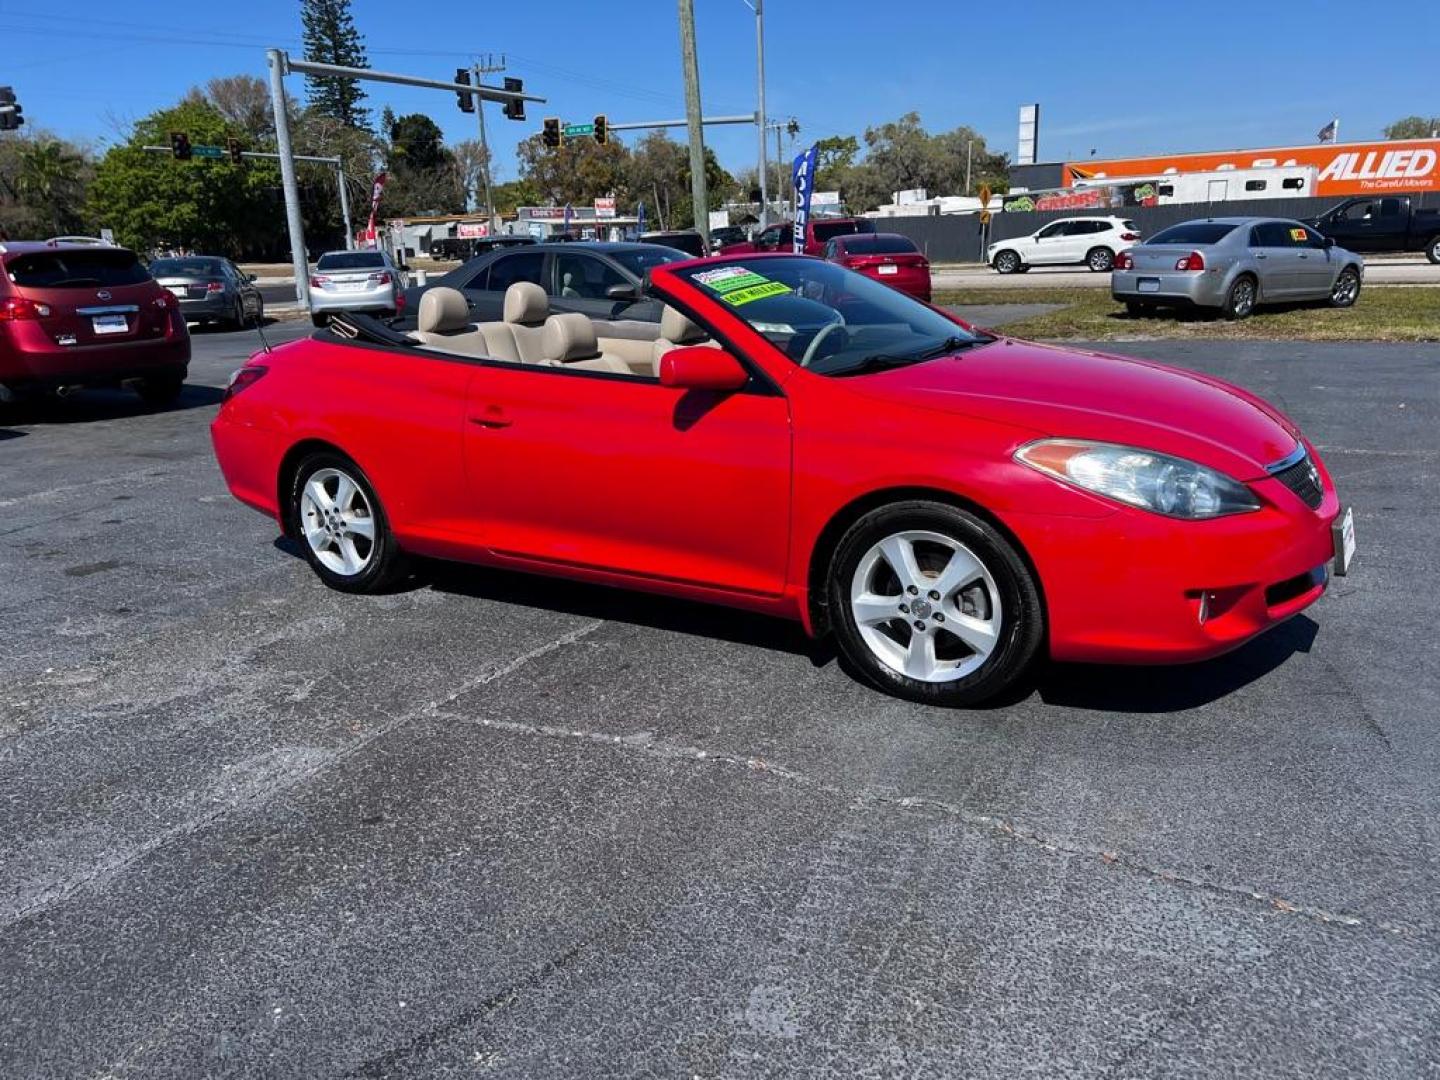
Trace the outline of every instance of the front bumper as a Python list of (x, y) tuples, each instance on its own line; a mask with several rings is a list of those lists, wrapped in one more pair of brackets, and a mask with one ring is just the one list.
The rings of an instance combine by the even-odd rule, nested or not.
[[(1225, 281), (1218, 270), (1208, 269), (1200, 272), (1156, 272), (1129, 270), (1114, 270), (1111, 278), (1112, 298), (1121, 302), (1135, 301), (1155, 303), (1183, 304), (1204, 307), (1220, 307), (1225, 301)], [(1141, 289), (1140, 281), (1158, 283), (1153, 287)]]
[(1127, 507), (1101, 519), (1060, 518), (1021, 514), (1008, 521), (1036, 565), (1045, 593), (1052, 657), (1064, 661), (1147, 663), (1173, 663), (1203, 660), (1231, 650), (1309, 606), (1326, 591), (1334, 549), (1331, 527), (1341, 508), (1327, 475), (1322, 503), (1314, 511), (1273, 477), (1250, 483), (1264, 503), (1259, 511), (1203, 522), (1182, 522)]

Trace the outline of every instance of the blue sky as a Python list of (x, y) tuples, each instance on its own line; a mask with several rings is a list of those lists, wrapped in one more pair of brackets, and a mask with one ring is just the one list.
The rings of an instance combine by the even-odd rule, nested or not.
[[(1353, 2), (1249, 0), (1242, 29), (1231, 19), (1199, 17), (1199, 2), (1139, 5), (1118, 19), (1119, 5), (1035, 0), (1012, 7), (945, 2), (908, 8), (847, 0), (769, 0), (766, 6), (768, 112), (800, 120), (803, 141), (862, 130), (914, 109), (932, 132), (968, 122), (999, 149), (1014, 153), (1018, 105), (1042, 103), (1041, 160), (1179, 150), (1219, 149), (1310, 141), (1330, 116), (1340, 116), (1342, 140), (1376, 137), (1387, 122), (1410, 113), (1440, 114), (1435, 42), (1440, 39), (1440, 3), (1404, 4), (1382, 19), (1359, 18)], [(481, 52), (507, 53), (510, 70), (550, 103), (530, 106), (530, 123), (506, 122), (495, 105), (487, 109), (501, 180), (515, 177), (513, 146), (548, 114), (579, 122), (603, 110), (614, 122), (683, 116), (683, 98), (674, 0), (524, 3), (465, 0), (355, 0), (353, 10), (375, 68), (446, 78)], [(30, 124), (104, 145), (134, 119), (176, 101), (188, 87), (218, 74), (263, 73), (266, 44), (299, 50), (298, 0), (245, 0), (241, 3), (117, 5), (111, 0), (0, 0), (0, 84), (14, 84)], [(754, 18), (743, 0), (695, 0), (702, 92), (706, 113), (750, 113), (755, 103)], [(429, 113), (451, 140), (472, 136), (475, 121), (439, 92), (371, 84), (371, 106)], [(728, 168), (738, 169), (755, 162), (754, 128), (710, 128), (706, 137)]]

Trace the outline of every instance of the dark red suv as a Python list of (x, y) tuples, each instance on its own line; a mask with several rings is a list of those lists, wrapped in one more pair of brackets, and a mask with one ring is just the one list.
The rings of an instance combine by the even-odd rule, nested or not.
[(0, 403), (27, 393), (57, 392), (63, 394), (82, 387), (130, 385), (151, 405), (169, 405), (179, 396), (186, 376), (191, 353), (190, 339), (176, 299), (156, 282), (133, 252), (112, 246), (61, 242), (6, 242), (0, 243)]

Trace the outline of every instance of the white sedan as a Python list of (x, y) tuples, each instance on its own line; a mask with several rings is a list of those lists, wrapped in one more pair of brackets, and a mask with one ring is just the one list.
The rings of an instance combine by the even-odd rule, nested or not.
[(1075, 217), (1052, 221), (1030, 235), (998, 241), (988, 246), (986, 260), (998, 273), (1006, 274), (1026, 271), (1032, 266), (1074, 264), (1088, 266), (1093, 272), (1110, 272), (1117, 254), (1141, 240), (1141, 234), (1133, 221), (1116, 217)]

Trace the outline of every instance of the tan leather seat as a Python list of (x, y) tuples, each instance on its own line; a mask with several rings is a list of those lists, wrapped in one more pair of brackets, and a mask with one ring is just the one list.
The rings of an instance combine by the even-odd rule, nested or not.
[(546, 361), (574, 369), (604, 371), (630, 375), (630, 368), (619, 358), (602, 353), (598, 346), (594, 325), (587, 316), (577, 313), (551, 315), (546, 321), (543, 330), (543, 344)]
[(416, 338), (425, 345), (448, 351), (472, 355), (486, 355), (485, 340), (470, 321), (469, 306), (462, 292), (453, 288), (438, 286), (423, 292), (418, 310)]
[(513, 337), (516, 359), (523, 363), (543, 363), (546, 358), (543, 341), (544, 329), (549, 313), (548, 296), (540, 286), (529, 282), (516, 282), (506, 290), (503, 308), (503, 321)]
[(660, 373), (661, 359), (665, 353), (679, 347), (713, 344), (705, 330), (678, 310), (666, 305), (663, 310), (660, 322), (660, 335), (652, 347), (653, 374), (658, 378)]

